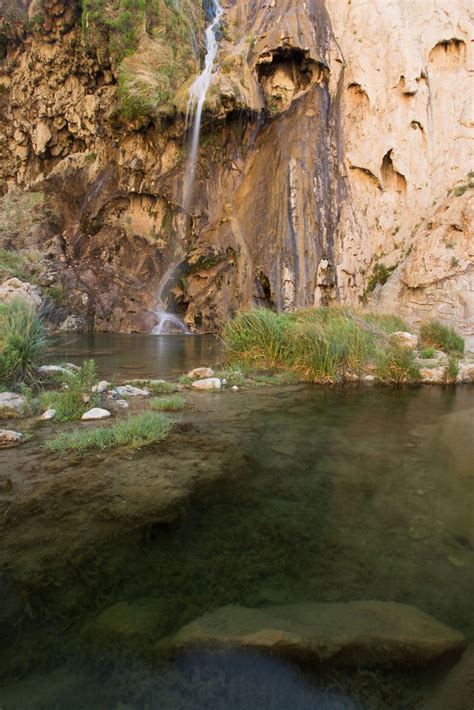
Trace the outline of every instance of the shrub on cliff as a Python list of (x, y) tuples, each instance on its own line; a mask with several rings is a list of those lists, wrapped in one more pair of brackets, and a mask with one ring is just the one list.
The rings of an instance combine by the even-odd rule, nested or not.
[(22, 300), (16, 300), (9, 304), (3, 304), (0, 308), (0, 383), (13, 385), (23, 382), (30, 383), (36, 380), (36, 369), (46, 341), (46, 334), (43, 321), (34, 308)]
[(450, 353), (454, 352), (462, 354), (464, 351), (465, 344), (463, 339), (454, 329), (444, 325), (440, 322), (436, 320), (432, 320), (422, 325), (420, 331), (420, 338), (423, 347), (432, 347), (445, 352)]

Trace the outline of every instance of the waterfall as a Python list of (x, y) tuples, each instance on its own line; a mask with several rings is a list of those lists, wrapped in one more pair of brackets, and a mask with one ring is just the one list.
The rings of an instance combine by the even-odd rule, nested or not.
[(159, 304), (154, 313), (158, 320), (157, 324), (152, 331), (152, 334), (160, 335), (169, 333), (177, 330), (184, 333), (189, 334), (190, 332), (185, 323), (177, 316), (166, 311), (164, 305), (164, 293), (166, 288), (171, 280), (178, 264), (174, 262), (168, 269), (160, 281), (158, 288), (157, 299)]
[[(203, 5), (206, 16), (207, 25), (205, 33), (205, 44), (206, 50), (204, 66), (203, 70), (190, 87), (186, 119), (186, 127), (191, 126), (189, 155), (183, 191), (183, 205), (185, 212), (189, 212), (192, 200), (200, 137), (202, 115), (205, 101), (212, 75), (214, 64), (218, 49), (218, 40), (217, 36), (221, 17), (223, 12), (219, 0), (203, 0)], [(165, 334), (178, 330), (185, 333), (190, 332), (184, 322), (177, 316), (166, 311), (165, 306), (165, 291), (180, 261), (172, 264), (161, 280), (158, 289), (157, 299), (159, 304), (155, 311), (158, 322), (151, 333), (156, 334)]]
[(218, 0), (204, 0), (203, 4), (208, 22), (205, 34), (206, 53), (204, 67), (201, 73), (190, 87), (186, 121), (187, 125), (191, 124), (190, 148), (183, 204), (185, 210), (189, 211), (191, 205), (199, 146), (202, 116), (203, 109), (211, 78), (218, 47), (217, 35), (220, 21), (223, 11)]

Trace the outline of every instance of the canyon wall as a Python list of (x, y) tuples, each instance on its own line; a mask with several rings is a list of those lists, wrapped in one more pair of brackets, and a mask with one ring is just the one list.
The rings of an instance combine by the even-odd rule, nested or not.
[[(158, 283), (175, 266), (166, 291), (167, 304), (195, 330), (214, 331), (239, 308), (255, 303), (282, 309), (342, 302), (399, 312), (416, 324), (430, 315), (452, 324), (474, 340), (474, 264), (472, 224), (473, 13), (467, 0), (373, 0), (225, 0), (216, 66), (206, 103), (194, 194), (189, 210), (184, 208), (183, 195), (187, 171), (186, 92), (202, 61), (202, 39), (206, 18), (200, 2), (182, 0), (180, 5), (163, 2), (162, 12), (145, 16), (132, 52), (117, 53), (117, 41), (125, 36), (113, 0), (108, 3), (116, 25), (104, 24), (94, 33), (93, 16), (74, 0), (33, 0), (26, 25), (4, 15), (0, 77), (0, 187), (6, 203), (15, 190), (32, 190), (45, 196), (43, 214), (30, 239), (6, 239), (4, 246), (27, 249), (34, 241), (49, 263), (45, 283), (62, 285), (64, 297), (50, 317), (61, 328), (150, 332), (156, 322)], [(172, 51), (160, 38), (160, 24), (168, 17), (167, 33), (181, 23)]]

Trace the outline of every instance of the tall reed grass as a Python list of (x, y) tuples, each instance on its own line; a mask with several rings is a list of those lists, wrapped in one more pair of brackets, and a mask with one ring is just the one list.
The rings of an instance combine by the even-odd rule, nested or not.
[(36, 368), (46, 342), (46, 332), (42, 319), (37, 313), (35, 309), (23, 300), (18, 299), (9, 304), (3, 304), (0, 308), (0, 383), (7, 385), (14, 385), (24, 382), (31, 385), (36, 379)]
[(387, 336), (395, 330), (408, 330), (408, 326), (397, 316), (365, 313), (342, 307), (326, 307), (317, 309), (306, 309), (290, 314), (280, 314), (262, 308), (239, 313), (224, 329), (223, 337), (230, 361), (238, 361), (250, 366), (294, 371), (303, 380), (321, 383), (332, 383), (342, 381), (350, 376), (376, 372), (380, 379), (387, 382), (414, 382), (418, 376), (414, 352), (392, 345)]

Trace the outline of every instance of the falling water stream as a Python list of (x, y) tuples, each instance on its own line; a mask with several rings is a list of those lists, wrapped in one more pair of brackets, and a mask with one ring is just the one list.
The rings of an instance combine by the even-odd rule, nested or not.
[[(218, 49), (218, 42), (217, 35), (220, 21), (223, 11), (218, 0), (202, 0), (208, 23), (205, 33), (205, 41), (206, 51), (204, 67), (201, 73), (190, 87), (186, 121), (186, 125), (191, 127), (190, 149), (183, 191), (183, 204), (185, 212), (189, 212), (192, 202), (196, 168), (200, 137), (203, 108), (210, 83), (215, 60)], [(158, 289), (158, 306), (154, 312), (159, 321), (151, 333), (156, 334), (164, 334), (177, 331), (189, 333), (189, 329), (181, 319), (174, 314), (167, 312), (164, 302), (164, 293), (179, 263), (179, 259), (171, 265), (161, 280)]]
[(196, 167), (200, 136), (203, 109), (210, 83), (215, 60), (218, 49), (218, 43), (217, 34), (222, 14), (222, 9), (218, 0), (208, 0), (203, 3), (209, 23), (205, 31), (206, 53), (204, 67), (202, 71), (190, 88), (187, 115), (187, 125), (191, 124), (191, 134), (190, 149), (184, 194), (184, 207), (187, 212), (191, 205), (192, 200)]

